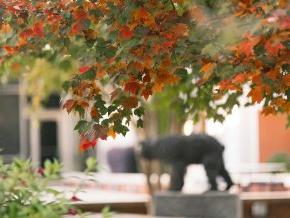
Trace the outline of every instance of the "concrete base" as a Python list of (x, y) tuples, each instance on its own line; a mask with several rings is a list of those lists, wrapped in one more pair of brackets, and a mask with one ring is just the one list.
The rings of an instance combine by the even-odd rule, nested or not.
[(164, 192), (156, 194), (153, 198), (153, 215), (160, 217), (175, 217), (198, 218), (242, 218), (242, 213), (241, 202), (238, 196), (224, 192), (210, 192), (203, 194), (199, 195), (193, 194), (186, 194), (178, 192)]

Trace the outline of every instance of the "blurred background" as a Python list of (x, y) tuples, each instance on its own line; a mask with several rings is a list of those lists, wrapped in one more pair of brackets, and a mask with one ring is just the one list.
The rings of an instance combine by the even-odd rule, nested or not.
[[(39, 96), (36, 88), (27, 88), (27, 81), (22, 82), (12, 81), (0, 86), (0, 140), (1, 156), (5, 162), (10, 162), (14, 157), (30, 158), (35, 166), (42, 166), (46, 159), (58, 159), (63, 165), (63, 179), (55, 187), (65, 191), (82, 184), (85, 189), (97, 191), (99, 198), (92, 191), (80, 193), (78, 197), (83, 201), (103, 205), (103, 201), (114, 202), (130, 201), (135, 203), (135, 209), (128, 207), (124, 212), (142, 212), (142, 208), (136, 209), (136, 203), (141, 202), (145, 205), (150, 201), (148, 181), (150, 183), (154, 192), (167, 189), (170, 181), (170, 167), (163, 164), (157, 163), (151, 163), (150, 172), (146, 171), (136, 154), (136, 150), (140, 141), (146, 139), (153, 139), (164, 135), (175, 134), (182, 134), (187, 135), (204, 132), (217, 138), (226, 147), (224, 155), (226, 165), (230, 172), (236, 184), (234, 192), (243, 193), (279, 193), (281, 199), (289, 198), (290, 181), (290, 129), (286, 128), (288, 116), (280, 115), (275, 116), (271, 115), (264, 117), (259, 111), (259, 105), (255, 106), (235, 108), (223, 123), (215, 122), (204, 118), (194, 124), (192, 117), (184, 117), (181, 108), (175, 106), (170, 89), (150, 100), (145, 106), (144, 129), (139, 129), (134, 121), (130, 124), (130, 130), (125, 137), (118, 135), (114, 138), (110, 137), (106, 140), (99, 140), (95, 148), (85, 152), (79, 151), (79, 137), (74, 128), (78, 118), (73, 114), (68, 115), (62, 108), (62, 96), (61, 89), (52, 88), (45, 96)], [(202, 165), (193, 165), (188, 168), (183, 189), (184, 193), (203, 193), (207, 188), (207, 179)], [(98, 171), (94, 176), (95, 183), (81, 172), (85, 169), (86, 160), (88, 156), (97, 158)], [(269, 200), (267, 196), (255, 195), (259, 202), (263, 199)], [(41, 87), (41, 83), (35, 83), (35, 87)], [(284, 208), (284, 210), (289, 212), (289, 207)], [(277, 210), (282, 211), (278, 204)], [(220, 180), (220, 186), (225, 185)], [(247, 195), (240, 195), (247, 199)]]

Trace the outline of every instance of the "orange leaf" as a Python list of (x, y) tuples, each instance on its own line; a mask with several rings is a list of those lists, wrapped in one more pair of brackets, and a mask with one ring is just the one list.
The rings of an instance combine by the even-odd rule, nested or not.
[(286, 86), (290, 86), (290, 74), (286, 74), (288, 75), (283, 76), (283, 81)]
[(72, 99), (68, 99), (70, 100), (67, 100), (63, 106), (63, 109), (66, 109), (69, 114), (73, 109), (76, 103), (76, 101)]
[(205, 82), (209, 80), (213, 73), (215, 68), (216, 68), (216, 63), (208, 63), (206, 64), (202, 67), (200, 71), (203, 72), (202, 79), (203, 82)]
[(268, 71), (266, 75), (267, 75), (267, 77), (273, 80), (274, 80), (278, 77), (280, 73), (279, 74), (279, 70), (275, 69), (271, 69), (273, 70)]
[(100, 115), (96, 107), (92, 107), (91, 112), (90, 111), (91, 118), (96, 119), (100, 117)]
[(83, 100), (79, 100), (77, 103), (80, 107), (85, 108), (89, 107), (89, 106), (88, 102), (87, 102)]
[(202, 65), (201, 71), (205, 73), (208, 73), (213, 71), (216, 67), (216, 63), (209, 63), (205, 64), (203, 67)]
[(252, 82), (257, 85), (262, 84), (262, 76), (260, 72), (257, 72), (253, 74), (251, 78)]
[(106, 75), (106, 71), (103, 69), (101, 69), (97, 71), (97, 78), (99, 79), (101, 79)]
[(143, 56), (143, 60), (144, 66), (150, 68), (152, 66), (153, 62), (152, 57), (151, 57), (147, 55), (145, 56)]
[(188, 26), (186, 24), (182, 23), (177, 23), (179, 24), (176, 24), (174, 28), (172, 30), (176, 38), (177, 37), (183, 37), (188, 36), (189, 32)]
[(108, 133), (107, 132), (108, 136), (111, 136), (114, 140), (116, 137), (116, 132), (112, 129), (114, 128), (110, 127)]
[(163, 90), (163, 86), (165, 86), (161, 83), (155, 83), (152, 88), (152, 91), (155, 92), (161, 92)]
[(273, 107), (269, 106), (268, 106), (264, 108), (263, 107), (262, 114), (265, 115), (274, 114), (275, 113), (275, 109)]
[(171, 63), (171, 59), (167, 57), (167, 58), (164, 59), (161, 64), (161, 68), (166, 68), (170, 67)]
[(10, 25), (8, 24), (2, 24), (0, 27), (1, 27), (1, 31), (5, 32), (3, 33), (8, 33), (12, 31), (12, 29)]
[(248, 93), (248, 97), (249, 96), (251, 97), (253, 102), (255, 103), (255, 102), (259, 103), (263, 100), (264, 96), (263, 97), (264, 91), (262, 86), (256, 86)]
[(122, 101), (124, 102), (122, 103), (125, 108), (129, 109), (134, 108), (138, 106), (138, 99), (135, 97), (131, 96), (126, 98)]
[(247, 75), (244, 73), (240, 73), (236, 75), (232, 80), (233, 83), (241, 84), (245, 82), (247, 79)]
[(147, 88), (143, 90), (141, 95), (147, 100), (152, 94), (152, 92), (151, 88)]
[(133, 13), (133, 17), (135, 21), (135, 22), (147, 25), (148, 26), (154, 28), (156, 28), (156, 25), (154, 17), (143, 7), (142, 7), (138, 9)]

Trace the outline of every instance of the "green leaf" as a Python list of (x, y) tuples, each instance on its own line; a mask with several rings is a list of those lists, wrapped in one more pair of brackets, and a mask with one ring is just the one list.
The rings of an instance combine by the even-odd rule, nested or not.
[(142, 117), (144, 114), (144, 108), (142, 107), (138, 107), (140, 108), (136, 108), (134, 111), (134, 114), (139, 117)]
[(65, 70), (63, 71), (67, 71), (71, 69), (72, 68), (72, 64), (70, 60), (64, 60), (62, 61), (61, 61), (59, 65), (60, 69)]
[(186, 69), (180, 68), (176, 70), (175, 73), (177, 75), (181, 78), (182, 81), (186, 81), (186, 80), (188, 77), (188, 73)]
[(139, 119), (137, 122), (137, 127), (139, 128), (143, 128), (144, 122), (143, 124), (143, 120)]
[(117, 133), (121, 133), (124, 137), (126, 134), (129, 130), (127, 127), (119, 123), (115, 123), (115, 127), (114, 129)]
[(117, 49), (113, 47), (109, 47), (102, 52), (104, 52), (104, 56), (108, 58), (111, 58), (115, 56)]
[(62, 86), (65, 91), (68, 92), (68, 91), (70, 87), (70, 81), (65, 81)]
[(90, 70), (81, 75), (80, 76), (81, 79), (86, 80), (93, 80), (96, 76), (96, 74), (94, 70), (92, 69), (90, 69)]
[(80, 120), (76, 125), (74, 129), (75, 130), (76, 130), (80, 133), (84, 133), (88, 131), (89, 130), (91, 125), (90, 124), (88, 121), (84, 120)]
[(78, 112), (80, 117), (83, 118), (85, 115), (85, 110), (80, 106), (78, 105), (74, 108), (76, 112)]

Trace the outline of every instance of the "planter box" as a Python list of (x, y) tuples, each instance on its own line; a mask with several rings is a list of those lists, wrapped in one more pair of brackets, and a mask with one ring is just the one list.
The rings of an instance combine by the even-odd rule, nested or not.
[(198, 218), (241, 218), (242, 209), (241, 208), (241, 201), (237, 195), (230, 194), (223, 192), (209, 192), (205, 194), (186, 194), (178, 192), (165, 192), (156, 194), (153, 198), (153, 215), (160, 217), (175, 217)]

